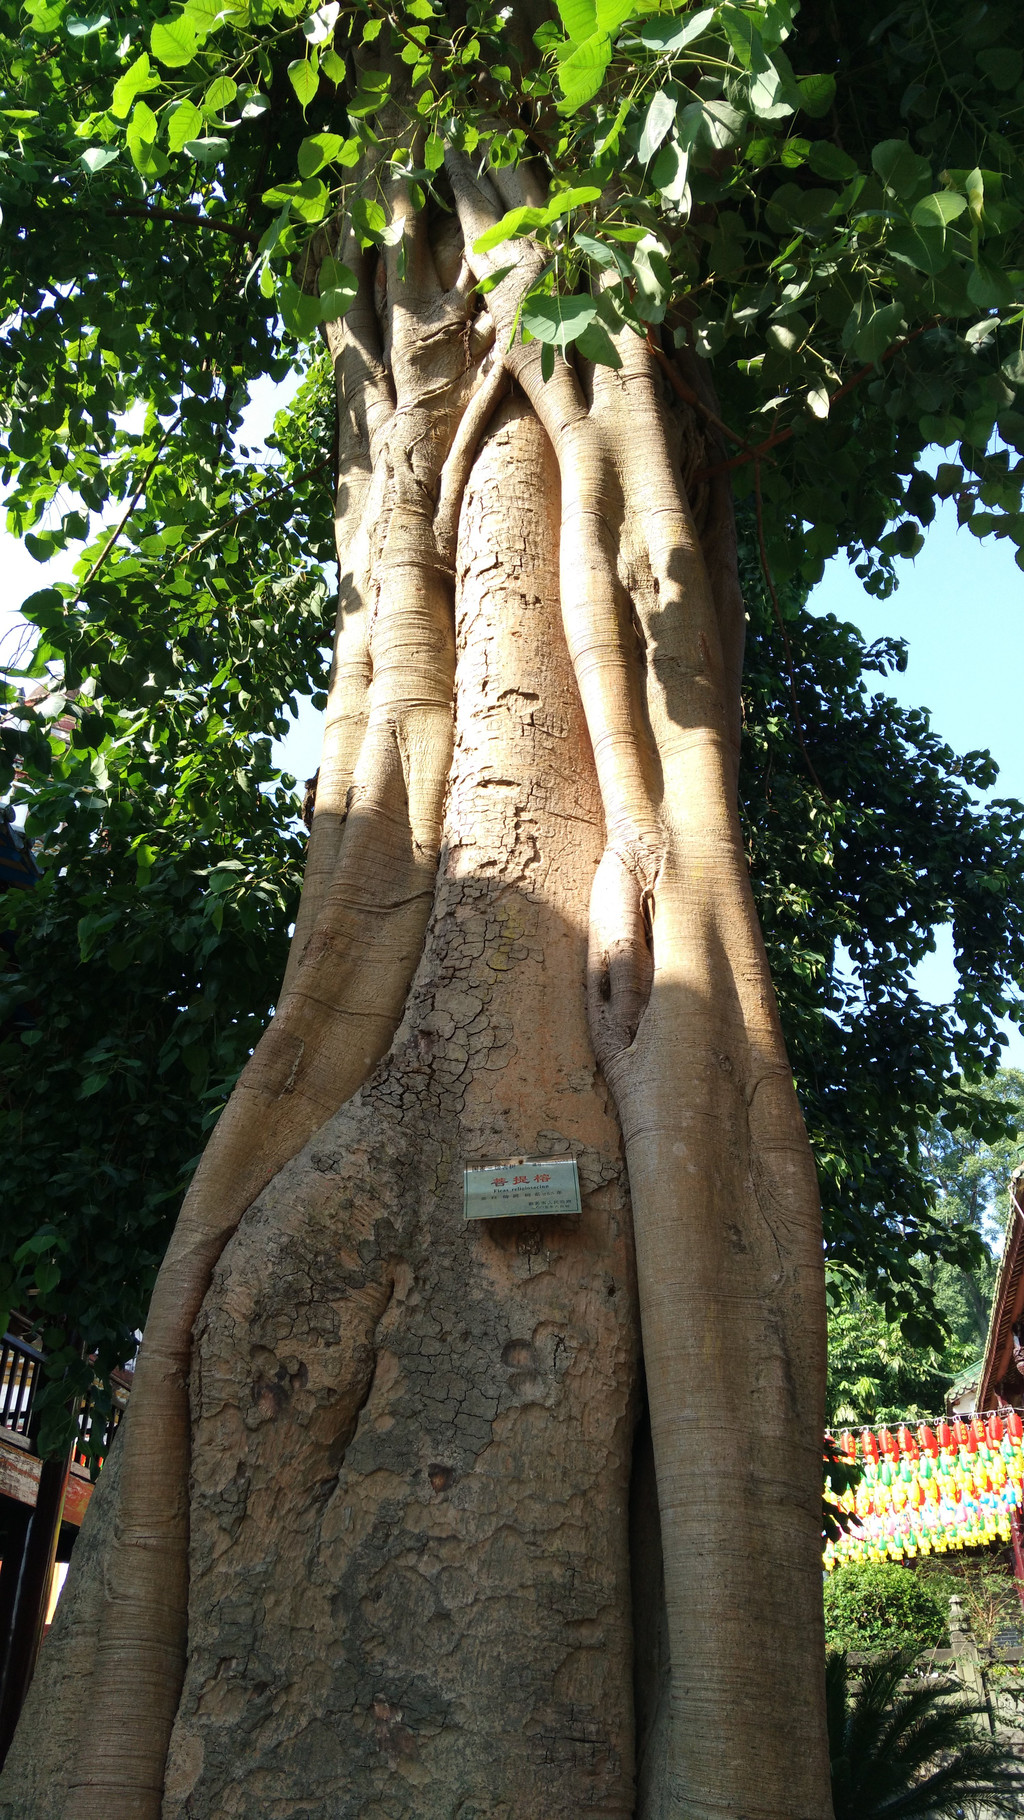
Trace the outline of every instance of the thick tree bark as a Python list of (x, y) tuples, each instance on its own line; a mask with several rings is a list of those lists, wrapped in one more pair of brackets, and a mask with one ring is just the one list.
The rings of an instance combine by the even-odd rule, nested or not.
[[(372, 273), (333, 347), (342, 408), (343, 592), (307, 888), (281, 1004), (198, 1174), (146, 1328), (96, 1618), (61, 1679), (62, 1708), (113, 1706), (118, 1725), (93, 1724), (62, 1788), (20, 1808), (13, 1788), (42, 1717), (34, 1700), (0, 1797), (3, 1820), (397, 1816), (634, 1815), (826, 1820), (819, 1511), (825, 1327), (816, 1189), (744, 866), (735, 795), (743, 621), (729, 498), (720, 485), (693, 519), (685, 476), (700, 464), (700, 429), (665, 391), (648, 347), (623, 333), (619, 369), (541, 371), (540, 348), (515, 336), (517, 303), (541, 255), (527, 243), (474, 321), (460, 249), (416, 218), (374, 304)], [(478, 1157), (572, 1152), (585, 1190), (580, 1220), (463, 1224), (460, 1171)], [(466, 246), (520, 192), (500, 172), (501, 197), (453, 157), (450, 171)]]

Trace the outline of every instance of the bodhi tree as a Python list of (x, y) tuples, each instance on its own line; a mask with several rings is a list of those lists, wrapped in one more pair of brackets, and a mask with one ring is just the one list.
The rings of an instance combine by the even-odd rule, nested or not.
[[(829, 1814), (820, 1581), (820, 1479), (824, 1373), (823, 1249), (815, 1175), (751, 893), (737, 801), (745, 617), (733, 501), (744, 503), (781, 631), (778, 661), (815, 812), (835, 837), (843, 812), (814, 771), (786, 634), (785, 587), (844, 546), (880, 595), (944, 495), (973, 528), (1024, 541), (1020, 508), (1020, 25), (1011, 9), (864, 5), (855, 18), (775, 0), (684, 9), (577, 0), (541, 7), (248, 4), (73, 15), (57, 0), (7, 13), (8, 227), (23, 275), (10, 288), (12, 512), (40, 555), (87, 533), (120, 471), (117, 515), (83, 554), (76, 583), (35, 596), (36, 670), (59, 658), (85, 752), (116, 744), (115, 705), (152, 702), (169, 665), (273, 611), (237, 586), (239, 512), (225, 474), (248, 382), (283, 365), (275, 328), (323, 337), (333, 370), (339, 601), (320, 770), (301, 903), (275, 1014), (243, 1071), (194, 1175), (153, 1294), (124, 1435), (105, 1472), (2, 1784), (3, 1814), (116, 1816), (678, 1814), (808, 1818)], [(579, 1219), (464, 1223), (461, 1170), (479, 1158), (575, 1156), (584, 1198)], [(230, 662), (182, 715), (229, 709)], [(991, 1025), (992, 1004), (965, 1004), (967, 1056)], [(932, 475), (925, 450), (960, 443)], [(141, 399), (141, 433), (116, 420)]]

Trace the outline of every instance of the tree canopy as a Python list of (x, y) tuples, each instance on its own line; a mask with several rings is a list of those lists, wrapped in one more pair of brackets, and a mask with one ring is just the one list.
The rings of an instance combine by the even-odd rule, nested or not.
[(908, 1334), (905, 1317), (892, 1319), (878, 1299), (865, 1290), (863, 1279), (837, 1258), (830, 1273), (829, 1358), (827, 1408), (830, 1425), (884, 1422), (907, 1416), (931, 1416), (943, 1411), (950, 1386), (977, 1366), (986, 1343), (1001, 1246), (1010, 1209), (1007, 1187), (1019, 1160), (1024, 1129), (1024, 1077), (1018, 1069), (1004, 1068), (985, 1089), (986, 1095), (1001, 1102), (1010, 1113), (1011, 1133), (991, 1143), (979, 1139), (969, 1125), (959, 1125), (951, 1108), (922, 1135), (920, 1153), (934, 1198), (934, 1217), (951, 1230), (972, 1229), (985, 1240), (982, 1258), (974, 1265), (954, 1262), (937, 1251), (916, 1261), (947, 1332), (943, 1345), (915, 1343), (913, 1322)]
[[(204, 1120), (243, 1061), (271, 1004), (299, 874), (293, 798), (268, 755), (288, 700), (321, 687), (330, 524), (332, 404), (309, 339), (353, 299), (351, 259), (395, 243), (394, 195), (445, 210), (452, 160), (535, 165), (547, 194), (483, 234), (496, 283), (509, 242), (530, 235), (547, 257), (519, 317), (548, 359), (617, 360), (607, 329), (624, 322), (649, 339), (668, 383), (689, 393), (715, 436), (740, 505), (750, 623), (743, 792), (751, 867), (797, 1078), (822, 1180), (830, 1247), (922, 1328), (920, 1258), (977, 1256), (972, 1222), (935, 1220), (933, 1172), (918, 1139), (939, 1113), (990, 1139), (1006, 1126), (999, 1107), (964, 1087), (999, 1060), (996, 1029), (1024, 963), (1019, 806), (977, 801), (996, 773), (985, 753), (956, 757), (927, 724), (866, 684), (904, 658), (805, 608), (827, 557), (844, 549), (871, 591), (887, 594), (944, 497), (974, 534), (1011, 537), (1023, 567), (1022, 31), (1013, 7), (906, 4), (849, 8), (726, 0), (699, 9), (586, 0), (536, 7), (278, 3), (145, 5), (77, 13), (61, 0), (1, 6), (4, 413), (2, 445), (9, 521), (38, 559), (78, 548), (75, 582), (41, 588), (24, 607), (38, 635), (30, 661), (12, 668), (2, 759), (43, 845), (44, 885), (3, 908), (19, 942), (5, 1007), (5, 1149), (17, 1168), (5, 1283), (108, 1367), (124, 1355)], [(270, 465), (251, 459), (238, 434), (251, 385), (309, 366)], [(951, 1009), (923, 1004), (911, 973), (944, 922), (952, 922), (961, 987)], [(714, 379), (714, 405), (679, 372), (675, 349)], [(46, 678), (43, 709), (19, 711), (12, 690)]]

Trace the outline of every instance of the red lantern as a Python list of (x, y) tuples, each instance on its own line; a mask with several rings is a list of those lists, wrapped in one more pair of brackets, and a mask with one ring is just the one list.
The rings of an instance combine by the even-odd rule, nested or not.
[(953, 1427), (953, 1432), (956, 1443), (958, 1447), (964, 1447), (967, 1445), (970, 1432), (968, 1424), (958, 1417), (954, 1420)]
[(939, 1443), (934, 1432), (928, 1424), (921, 1424), (918, 1431), (918, 1437), (921, 1449), (936, 1459), (939, 1449)]
[(919, 1456), (919, 1449), (912, 1432), (906, 1424), (901, 1424), (898, 1433), (898, 1437), (900, 1449), (904, 1455), (911, 1460), (916, 1460)]
[(890, 1459), (898, 1459), (899, 1450), (897, 1443), (887, 1428), (883, 1426), (878, 1430), (878, 1438), (881, 1449)]
[(992, 1414), (986, 1426), (987, 1439), (990, 1447), (997, 1448), (1003, 1440), (1004, 1432), (1003, 1424), (997, 1414)]
[(954, 1441), (953, 1431), (945, 1420), (938, 1424), (937, 1434), (940, 1447), (945, 1450), (952, 1449)]
[(856, 1464), (856, 1444), (849, 1430), (842, 1430), (839, 1440), (839, 1451), (850, 1464)]
[(1006, 1421), (1006, 1426), (1009, 1437), (1015, 1442), (1020, 1442), (1024, 1437), (1024, 1426), (1019, 1413), (1012, 1408), (1007, 1414)]
[(865, 1429), (862, 1434), (862, 1445), (865, 1458), (877, 1463), (879, 1458), (879, 1448), (878, 1441), (873, 1431), (869, 1429)]
[(986, 1438), (985, 1423), (982, 1417), (978, 1415), (973, 1420), (971, 1425), (974, 1438), (976, 1442), (984, 1442)]

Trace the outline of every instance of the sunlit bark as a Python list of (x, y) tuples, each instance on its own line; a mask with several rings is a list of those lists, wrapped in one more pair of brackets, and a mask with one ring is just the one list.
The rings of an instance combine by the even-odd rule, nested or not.
[[(481, 312), (472, 297), (484, 264), (410, 216), (404, 246), (332, 339), (341, 406), (342, 597), (307, 886), (281, 1002), (198, 1171), (154, 1299), (124, 1443), (116, 1525), (92, 1553), (105, 1578), (86, 1644), (59, 1678), (61, 1712), (85, 1701), (94, 1716), (64, 1783), (23, 1815), (8, 1793), (39, 1730), (62, 1655), (58, 1638), (44, 1664), (0, 1798), (4, 1820), (366, 1816), (600, 1814), (826, 1820), (819, 1514), (825, 1330), (816, 1188), (745, 870), (735, 797), (743, 623), (728, 489), (692, 493), (703, 435), (643, 341), (618, 337), (619, 369), (541, 365), (541, 349), (516, 335), (517, 305), (542, 256), (523, 242)], [(463, 1226), (460, 1170), (474, 1156), (563, 1151), (578, 1156), (586, 1199), (580, 1222)], [(465, 247), (522, 191), (523, 176), (483, 179), (452, 157), (450, 175)]]

